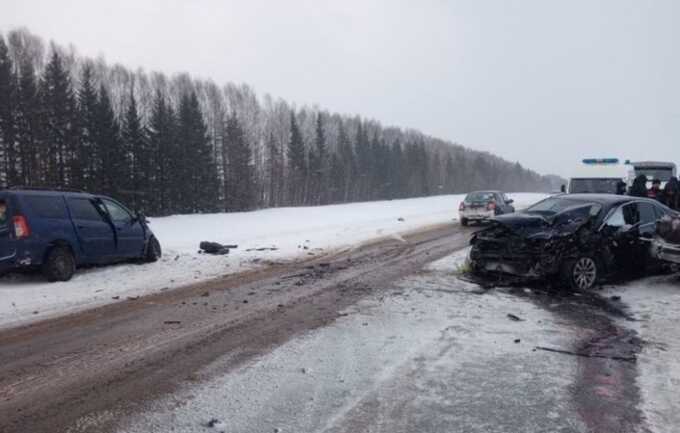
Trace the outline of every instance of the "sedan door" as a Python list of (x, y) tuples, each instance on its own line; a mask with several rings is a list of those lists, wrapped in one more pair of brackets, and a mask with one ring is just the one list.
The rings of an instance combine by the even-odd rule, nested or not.
[(603, 225), (602, 233), (606, 242), (608, 248), (602, 252), (610, 251), (617, 270), (630, 269), (634, 269), (638, 261), (639, 247), (639, 224), (640, 220), (639, 213), (636, 203), (628, 203), (619, 207), (612, 212), (605, 221)]
[(136, 218), (122, 205), (108, 198), (101, 198), (101, 203), (103, 203), (115, 228), (117, 241), (117, 255), (122, 258), (137, 258), (142, 256), (145, 242), (145, 231), (140, 221)]
[(103, 263), (113, 258), (115, 251), (115, 239), (112, 225), (107, 221), (105, 216), (96, 207), (94, 203), (91, 199), (83, 197), (69, 197), (67, 201), (72, 221), (78, 238), (80, 243), (80, 247), (86, 261), (90, 263)]

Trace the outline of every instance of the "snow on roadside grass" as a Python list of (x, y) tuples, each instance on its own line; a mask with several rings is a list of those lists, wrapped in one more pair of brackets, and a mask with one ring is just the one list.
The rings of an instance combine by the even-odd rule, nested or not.
[[(384, 237), (398, 238), (402, 233), (456, 220), (462, 195), (449, 195), (423, 198), (311, 207), (269, 209), (250, 212), (222, 214), (182, 215), (151, 219), (151, 227), (161, 242), (165, 254), (158, 263), (141, 265), (135, 264), (124, 264), (79, 271), (71, 281), (63, 283), (48, 283), (39, 275), (12, 275), (0, 279), (0, 327), (15, 325), (122, 300), (129, 296), (139, 296), (255, 267), (263, 260), (283, 260), (322, 254), (331, 250), (354, 247), (364, 242)], [(228, 256), (213, 256), (198, 254), (198, 244), (205, 240), (238, 245)], [(517, 208), (524, 207), (546, 196), (542, 194), (509, 194), (515, 199)], [(276, 247), (276, 251), (246, 251), (250, 249)]]

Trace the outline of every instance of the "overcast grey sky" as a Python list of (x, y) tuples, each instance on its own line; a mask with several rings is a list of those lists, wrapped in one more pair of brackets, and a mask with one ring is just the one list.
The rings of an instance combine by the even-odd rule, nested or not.
[(372, 117), (387, 125), (409, 127), (474, 148), (487, 150), (544, 173), (552, 172), (567, 176), (583, 157), (680, 160), (680, 0), (549, 1), (545, 0), (394, 1), (248, 0), (239, 1), (97, 0), (1, 0), (0, 5), (0, 32), (20, 25), (61, 44), (73, 43), (82, 55), (104, 55), (108, 61), (172, 74), (185, 71), (223, 84), (227, 81), (251, 83), (260, 94), (269, 93), (300, 104), (317, 104), (329, 110)]

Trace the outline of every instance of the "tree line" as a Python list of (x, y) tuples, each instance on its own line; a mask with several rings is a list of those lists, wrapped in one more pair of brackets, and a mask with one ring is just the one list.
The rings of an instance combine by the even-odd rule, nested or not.
[(382, 126), (379, 122), (330, 112), (314, 107), (298, 108), (268, 95), (260, 99), (249, 86), (228, 84), (221, 88), (212, 82), (180, 74), (169, 78), (161, 73), (148, 73), (77, 55), (73, 48), (66, 49), (42, 39), (20, 28), (0, 37), (0, 187), (23, 186), (63, 187), (110, 195), (149, 215), (246, 210), (265, 207), (310, 205), (414, 197), (490, 188), (514, 191), (547, 191), (554, 187), (551, 179), (485, 152), (478, 152), (410, 130)]

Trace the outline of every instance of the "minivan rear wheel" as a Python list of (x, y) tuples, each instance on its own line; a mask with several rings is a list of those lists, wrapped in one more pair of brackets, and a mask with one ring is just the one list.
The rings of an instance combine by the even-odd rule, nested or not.
[(69, 248), (64, 246), (54, 246), (49, 252), (42, 266), (42, 271), (48, 281), (52, 282), (59, 281), (67, 281), (71, 279), (75, 272), (76, 268), (75, 258)]

